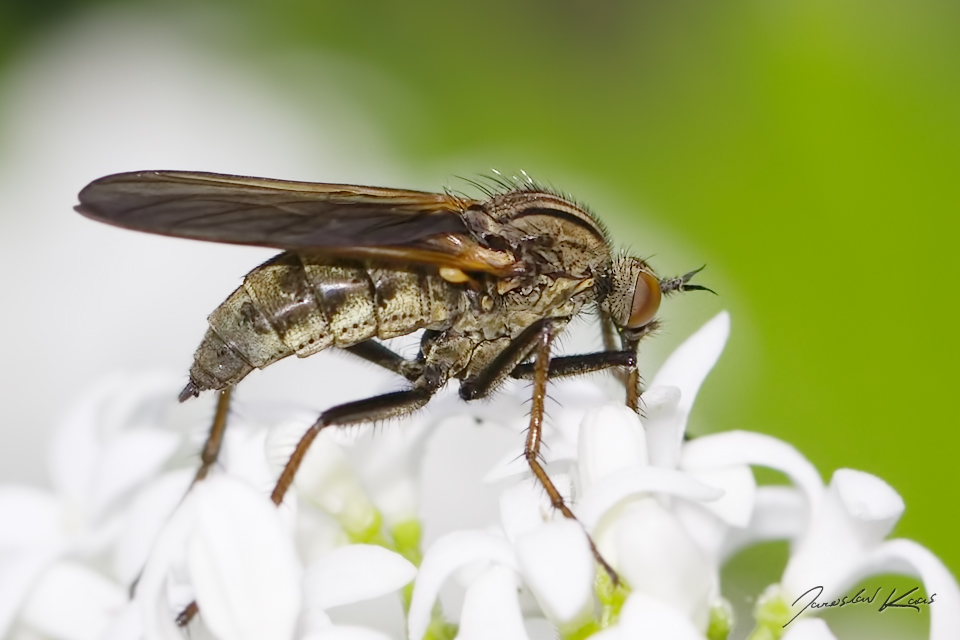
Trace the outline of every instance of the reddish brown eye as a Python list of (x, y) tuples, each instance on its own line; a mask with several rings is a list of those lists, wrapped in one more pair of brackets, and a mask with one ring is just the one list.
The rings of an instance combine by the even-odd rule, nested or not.
[(632, 302), (631, 312), (626, 327), (630, 329), (637, 329), (647, 324), (652, 320), (659, 308), (661, 297), (660, 283), (656, 278), (647, 272), (641, 271), (638, 276)]

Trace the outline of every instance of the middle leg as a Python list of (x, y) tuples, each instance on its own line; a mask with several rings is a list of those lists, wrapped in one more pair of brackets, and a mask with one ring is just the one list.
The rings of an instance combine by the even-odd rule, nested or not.
[(413, 360), (406, 359), (376, 340), (372, 339), (341, 349), (371, 363), (382, 367), (403, 377), (412, 382), (416, 381), (423, 372), (424, 364), (421, 356)]

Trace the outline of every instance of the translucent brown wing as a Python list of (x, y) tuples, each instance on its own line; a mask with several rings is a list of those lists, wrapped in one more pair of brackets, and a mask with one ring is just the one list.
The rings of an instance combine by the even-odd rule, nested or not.
[(80, 192), (77, 211), (88, 217), (120, 227), (164, 235), (225, 243), (254, 245), (289, 250), (318, 251), (331, 255), (447, 265), (463, 269), (505, 274), (512, 271), (513, 257), (481, 246), (467, 230), (461, 213), (477, 202), (447, 194), (347, 185), (286, 181), (198, 172), (148, 171), (112, 175), (93, 181)]

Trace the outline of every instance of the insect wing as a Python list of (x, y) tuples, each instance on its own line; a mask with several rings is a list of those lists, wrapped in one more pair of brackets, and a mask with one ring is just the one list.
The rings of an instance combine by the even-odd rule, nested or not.
[(255, 245), (294, 250), (326, 247), (404, 245), (433, 236), (447, 234), (469, 234), (459, 213), (472, 203), (444, 194), (343, 185), (284, 181), (194, 172), (153, 171), (111, 175), (93, 182), (80, 192), (77, 210), (88, 217), (121, 227), (165, 235), (218, 242)]

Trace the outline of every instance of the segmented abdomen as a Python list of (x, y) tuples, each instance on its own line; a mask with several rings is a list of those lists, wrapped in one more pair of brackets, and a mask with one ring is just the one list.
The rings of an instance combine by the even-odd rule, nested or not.
[(407, 334), (421, 328), (443, 328), (458, 308), (460, 289), (423, 268), (400, 268), (286, 252), (251, 271), (240, 286), (208, 318), (210, 326), (197, 352), (189, 375), (197, 390), (220, 389), (237, 382), (255, 368), (262, 368), (292, 354), (304, 358), (330, 346), (345, 347), (376, 337), (383, 339)]

